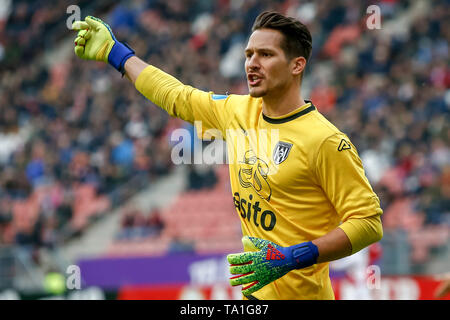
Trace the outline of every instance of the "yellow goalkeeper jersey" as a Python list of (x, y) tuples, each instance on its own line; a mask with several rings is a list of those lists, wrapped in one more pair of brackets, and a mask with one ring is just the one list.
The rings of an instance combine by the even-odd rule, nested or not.
[[(365, 237), (356, 226), (362, 218), (372, 221), (367, 228), (379, 232), (381, 225), (379, 217), (382, 213), (379, 202), (366, 177), (356, 149), (347, 136), (340, 131), (318, 112), (313, 103), (309, 102), (283, 117), (269, 118), (262, 113), (262, 99), (244, 95), (216, 95), (211, 92), (205, 92), (183, 84), (171, 76), (150, 65), (137, 77), (135, 87), (150, 100), (164, 109), (171, 115), (196, 124), (199, 134), (206, 138), (222, 136), (227, 142), (229, 169), (233, 200), (240, 219), (243, 234), (269, 240), (283, 246), (289, 246), (322, 237), (337, 227), (342, 228), (349, 238), (354, 253), (374, 241)], [(329, 273), (328, 263), (321, 263), (302, 269), (294, 270), (277, 280), (269, 284), (253, 294), (256, 299), (334, 299)]]

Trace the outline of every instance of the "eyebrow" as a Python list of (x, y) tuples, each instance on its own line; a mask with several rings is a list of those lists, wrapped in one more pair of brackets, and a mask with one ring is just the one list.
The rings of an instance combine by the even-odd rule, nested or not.
[(259, 52), (269, 52), (274, 53), (277, 51), (273, 49), (268, 47), (263, 47), (261, 48), (255, 48), (257, 49), (250, 48), (246, 48), (244, 52), (246, 53), (254, 51)]

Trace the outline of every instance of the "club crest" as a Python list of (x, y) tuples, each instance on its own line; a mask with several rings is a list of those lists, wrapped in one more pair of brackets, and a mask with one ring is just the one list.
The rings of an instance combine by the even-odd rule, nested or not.
[(292, 147), (292, 144), (285, 142), (279, 141), (275, 147), (273, 154), (273, 159), (275, 164), (277, 165), (281, 163), (286, 160)]

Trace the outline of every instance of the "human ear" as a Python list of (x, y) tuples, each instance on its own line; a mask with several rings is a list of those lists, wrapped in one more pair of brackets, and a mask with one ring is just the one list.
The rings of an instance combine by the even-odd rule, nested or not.
[(303, 71), (306, 65), (306, 60), (304, 57), (300, 56), (301, 57), (296, 57), (292, 59), (292, 74), (295, 76), (300, 75)]

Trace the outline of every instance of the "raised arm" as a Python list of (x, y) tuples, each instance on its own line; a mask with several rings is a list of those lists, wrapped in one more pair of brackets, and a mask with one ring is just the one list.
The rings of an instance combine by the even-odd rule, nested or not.
[(145, 68), (149, 66), (149, 64), (145, 62), (136, 56), (133, 56), (126, 61), (124, 66), (125, 72), (125, 76), (134, 84), (135, 84), (138, 77)]
[(73, 23), (72, 29), (79, 32), (74, 42), (75, 46), (74, 50), (76, 55), (81, 58), (87, 60), (102, 61), (111, 65), (134, 84), (135, 88), (148, 99), (165, 110), (172, 116), (193, 123), (199, 120), (202, 124), (200, 134), (209, 129), (220, 129), (223, 133), (222, 137), (226, 137), (225, 133), (225, 125), (229, 120), (232, 113), (231, 108), (224, 107), (227, 101), (214, 99), (212, 92), (206, 92), (184, 84), (172, 76), (138, 58), (132, 48), (116, 39), (109, 25), (95, 17), (87, 16), (84, 21), (77, 21)]

